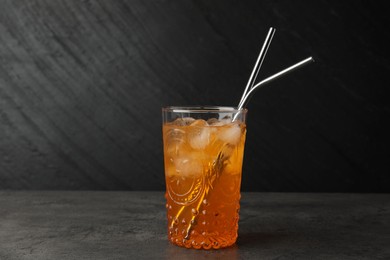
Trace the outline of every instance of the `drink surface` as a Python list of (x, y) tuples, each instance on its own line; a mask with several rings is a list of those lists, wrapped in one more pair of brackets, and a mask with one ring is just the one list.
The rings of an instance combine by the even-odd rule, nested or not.
[(211, 119), (206, 122), (201, 119), (183, 118), (163, 125), (164, 155), (168, 227), (168, 237), (172, 243), (190, 248), (205, 249), (226, 247), (234, 244), (237, 238), (241, 177), (246, 128), (245, 124), (237, 121)]

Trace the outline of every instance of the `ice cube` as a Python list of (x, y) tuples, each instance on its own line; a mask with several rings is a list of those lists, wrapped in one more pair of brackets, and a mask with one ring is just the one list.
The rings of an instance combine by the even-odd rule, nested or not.
[(199, 177), (203, 172), (203, 166), (202, 161), (196, 153), (188, 153), (188, 154), (174, 158), (173, 161), (175, 166), (175, 170), (177, 175), (183, 177)]
[(175, 167), (173, 158), (169, 158), (169, 160), (165, 162), (165, 175), (168, 177), (172, 177), (176, 175), (177, 173), (176, 174), (176, 169)]
[(219, 123), (219, 120), (216, 118), (211, 118), (207, 120), (207, 122), (209, 125), (213, 125)]
[(203, 149), (209, 144), (210, 140), (210, 130), (206, 121), (201, 119), (199, 119), (192, 122), (189, 129), (188, 130), (188, 141), (191, 147), (195, 149)]
[(196, 119), (198, 120), (194, 120), (191, 124), (191, 127), (203, 127), (208, 126), (208, 124), (205, 120), (201, 119)]
[(234, 123), (229, 124), (231, 125), (227, 125), (220, 129), (220, 131), (218, 135), (218, 138), (224, 142), (227, 143), (234, 145), (238, 144), (240, 140), (241, 136), (241, 129), (239, 125), (240, 124)]
[(185, 132), (184, 130), (173, 128), (175, 129), (171, 129), (166, 133), (164, 145), (165, 147), (165, 151), (171, 156), (178, 154), (179, 149), (183, 146), (184, 146), (185, 140)]
[(231, 123), (232, 120), (229, 118), (224, 118), (220, 120), (216, 119), (217, 118), (213, 118), (208, 120), (209, 125), (214, 126), (221, 126)]
[(171, 123), (178, 126), (185, 126), (190, 125), (193, 121), (194, 123), (195, 119), (190, 117), (185, 117), (181, 118), (178, 118)]

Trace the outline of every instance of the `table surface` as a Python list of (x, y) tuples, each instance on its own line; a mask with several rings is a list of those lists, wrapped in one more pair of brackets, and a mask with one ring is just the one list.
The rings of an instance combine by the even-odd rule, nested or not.
[(0, 259), (192, 259), (196, 258), (251, 259), (390, 259), (390, 194), (338, 194), (294, 193), (242, 193), (239, 229), (239, 238), (235, 246), (226, 249), (206, 251), (181, 248), (169, 243), (166, 236), (165, 200), (162, 192), (51, 191), (0, 191)]

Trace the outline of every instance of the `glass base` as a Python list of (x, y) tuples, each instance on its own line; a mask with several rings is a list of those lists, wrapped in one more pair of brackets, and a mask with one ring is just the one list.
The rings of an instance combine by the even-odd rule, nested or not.
[(194, 232), (190, 238), (186, 239), (182, 236), (178, 235), (179, 236), (169, 236), (169, 239), (172, 244), (183, 247), (195, 249), (203, 249), (207, 250), (212, 249), (220, 249), (228, 247), (234, 245), (237, 239), (237, 232), (235, 235), (227, 237), (228, 236), (208, 236), (206, 237), (195, 232)]

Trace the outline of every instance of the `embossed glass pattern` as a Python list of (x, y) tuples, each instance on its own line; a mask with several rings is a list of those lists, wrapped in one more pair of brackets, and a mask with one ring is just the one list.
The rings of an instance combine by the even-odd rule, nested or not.
[(245, 120), (247, 111), (244, 109), (238, 110), (228, 107), (165, 107), (163, 111), (163, 126), (164, 160), (166, 184), (166, 201), (168, 228), (168, 238), (172, 243), (189, 248), (217, 249), (229, 246), (236, 242), (238, 229), (240, 190), (243, 158), (246, 130)]

